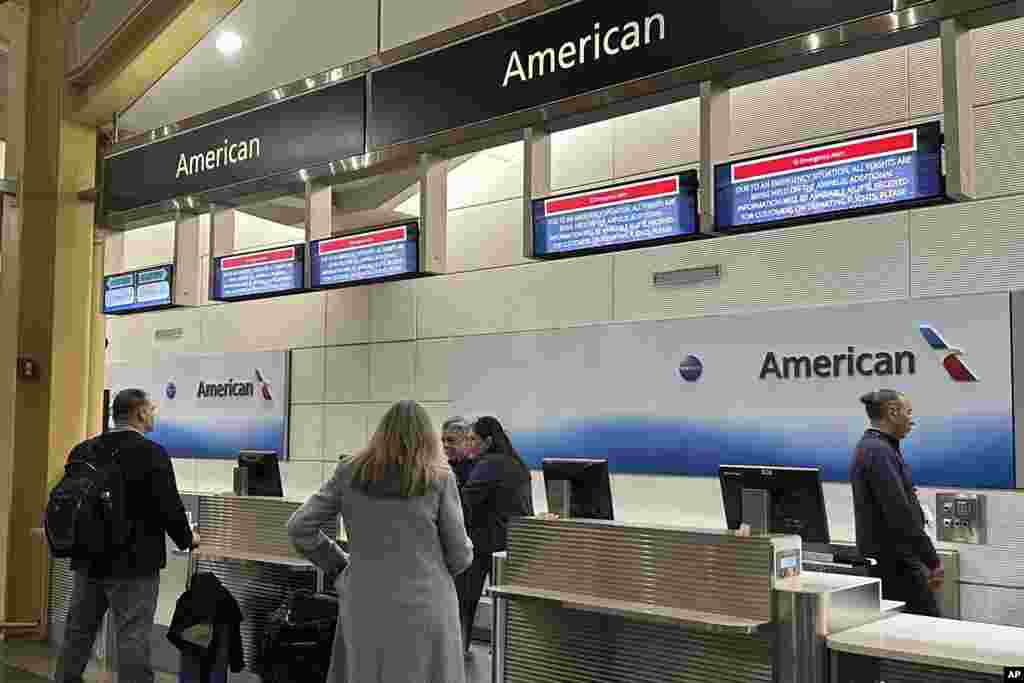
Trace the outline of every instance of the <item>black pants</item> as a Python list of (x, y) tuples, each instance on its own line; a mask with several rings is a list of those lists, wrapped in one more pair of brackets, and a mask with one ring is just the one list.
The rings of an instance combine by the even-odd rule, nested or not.
[(117, 638), (116, 658), (119, 681), (135, 683), (146, 683), (155, 680), (150, 660), (151, 644), (150, 640), (157, 606), (160, 578), (159, 574), (133, 579), (92, 579), (82, 572), (75, 572), (70, 609), (55, 679), (59, 683), (80, 683), (84, 672), (92, 654), (94, 645), (104, 614), (110, 609)]
[(483, 553), (475, 552), (473, 563), (466, 571), (456, 577), (456, 586), (458, 595), (464, 648), (468, 652), (471, 643), (473, 627), (478, 606), (486, 579), (490, 575), (492, 568), (492, 552)]
[(941, 614), (936, 593), (928, 586), (929, 570), (920, 560), (901, 557), (877, 557), (878, 564), (873, 568), (872, 575), (882, 581), (883, 599), (906, 602), (904, 613), (940, 618)]

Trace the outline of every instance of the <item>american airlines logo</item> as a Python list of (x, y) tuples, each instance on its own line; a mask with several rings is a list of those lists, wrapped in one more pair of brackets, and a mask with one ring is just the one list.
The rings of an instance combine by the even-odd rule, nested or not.
[(974, 373), (964, 362), (961, 357), (964, 353), (961, 349), (950, 346), (936, 328), (930, 325), (923, 324), (918, 327), (924, 338), (931, 348), (944, 354), (943, 366), (954, 381), (964, 383), (977, 382), (978, 378)]
[(225, 382), (216, 382), (208, 383), (200, 380), (197, 391), (197, 398), (250, 398), (256, 396), (257, 389), (262, 398), (267, 401), (272, 401), (273, 399), (270, 383), (266, 380), (261, 370), (257, 368), (255, 372), (255, 382), (249, 381), (240, 382), (230, 379)]

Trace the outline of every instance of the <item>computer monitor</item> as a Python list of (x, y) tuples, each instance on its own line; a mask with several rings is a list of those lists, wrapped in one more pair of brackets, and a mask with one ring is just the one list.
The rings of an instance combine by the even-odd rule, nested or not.
[(610, 520), (614, 519), (608, 464), (606, 459), (544, 459), (542, 464), (548, 502), (549, 512), (571, 517)]
[(238, 459), (238, 466), (244, 484), (240, 486), (241, 490), (235, 490), (241, 495), (282, 497), (283, 493), (277, 453), (273, 451), (244, 450), (239, 452)]
[(829, 529), (819, 468), (723, 465), (718, 469), (727, 524), (730, 529), (739, 529), (743, 519), (743, 489), (758, 489), (767, 491), (770, 497), (768, 514), (769, 533), (799, 535), (805, 543), (826, 544), (830, 543)]

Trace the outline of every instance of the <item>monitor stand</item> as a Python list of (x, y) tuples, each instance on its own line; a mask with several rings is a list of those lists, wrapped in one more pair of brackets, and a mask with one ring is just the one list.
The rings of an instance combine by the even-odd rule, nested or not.
[(770, 518), (771, 496), (769, 491), (762, 489), (752, 489), (744, 488), (742, 492), (741, 505), (741, 523), (749, 527), (751, 535), (768, 535), (770, 531)]
[(563, 518), (567, 518), (571, 517), (571, 508), (572, 486), (571, 481), (567, 480), (548, 481), (546, 485), (548, 512), (558, 515)]

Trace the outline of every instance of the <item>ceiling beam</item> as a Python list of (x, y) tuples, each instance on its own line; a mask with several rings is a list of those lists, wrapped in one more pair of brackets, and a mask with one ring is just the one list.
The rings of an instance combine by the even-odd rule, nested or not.
[(68, 75), (70, 119), (82, 124), (97, 127), (110, 123), (116, 113), (124, 112), (176, 64), (224, 18), (240, 4), (241, 0), (144, 0), (132, 14), (127, 17), (87, 60)]

